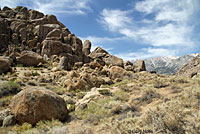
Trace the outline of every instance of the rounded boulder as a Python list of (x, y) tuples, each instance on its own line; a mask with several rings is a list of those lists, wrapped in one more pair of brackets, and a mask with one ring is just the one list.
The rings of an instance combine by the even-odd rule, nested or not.
[(22, 124), (26, 122), (34, 125), (35, 124), (39, 121), (42, 120), (46, 120), (57, 119), (61, 121), (65, 120), (67, 116), (68, 112), (65, 101), (59, 96), (55, 93), (48, 90), (31, 89), (27, 89), (20, 92), (16, 95), (13, 98), (10, 105), (11, 109), (12, 112), (20, 124)]

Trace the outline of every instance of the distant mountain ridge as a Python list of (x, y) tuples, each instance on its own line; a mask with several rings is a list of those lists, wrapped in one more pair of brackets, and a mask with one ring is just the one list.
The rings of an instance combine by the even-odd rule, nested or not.
[[(198, 55), (196, 54), (188, 54), (190, 55), (179, 56), (181, 57), (175, 56), (169, 56), (161, 57), (149, 58), (144, 60), (145, 62), (146, 67), (147, 71), (149, 71), (153, 70), (160, 74), (174, 74), (182, 67), (195, 57)], [(135, 62), (135, 60), (131, 61), (134, 62)]]

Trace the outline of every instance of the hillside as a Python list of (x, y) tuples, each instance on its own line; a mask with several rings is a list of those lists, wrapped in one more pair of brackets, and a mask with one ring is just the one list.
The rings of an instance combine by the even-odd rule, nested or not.
[(149, 58), (144, 60), (145, 62), (146, 67), (147, 71), (151, 71), (153, 70), (160, 74), (175, 74), (180, 68), (186, 64), (196, 56), (196, 54), (193, 54), (189, 55), (185, 55), (180, 57), (170, 56), (163, 57)]
[(90, 50), (92, 43), (88, 40), (83, 42), (73, 34), (53, 15), (44, 15), (43, 13), (24, 7), (19, 7), (14, 8), (4, 7), (0, 13), (0, 99), (0, 134), (120, 134), (143, 133), (176, 134), (196, 134), (200, 133), (200, 92), (199, 88), (200, 84), (200, 80), (198, 75), (194, 78), (182, 76), (158, 74), (146, 72), (144, 61), (138, 60), (134, 66), (131, 62), (124, 62), (122, 59), (110, 54), (102, 48), (98, 47), (93, 51)]

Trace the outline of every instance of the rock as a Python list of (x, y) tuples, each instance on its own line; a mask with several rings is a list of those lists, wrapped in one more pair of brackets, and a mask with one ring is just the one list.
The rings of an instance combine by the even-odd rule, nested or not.
[(31, 124), (33, 125), (37, 123), (38, 121), (42, 120), (46, 120), (57, 119), (62, 121), (66, 119), (68, 112), (66, 106), (65, 101), (55, 93), (48, 90), (27, 89), (26, 89), (15, 95), (11, 101), (10, 107), (11, 107), (12, 112), (19, 123), (22, 124), (26, 122)]
[(1, 111), (0, 112), (0, 126), (4, 125), (3, 124), (4, 119), (9, 116), (11, 115), (11, 111), (8, 107), (7, 109), (5, 109)]
[(89, 54), (89, 57), (93, 58), (92, 59), (105, 57), (106, 55), (107, 53), (108, 55), (108, 52), (102, 48), (101, 47), (97, 47), (96, 49)]
[(0, 52), (5, 52), (6, 48), (7, 49), (10, 38), (11, 33), (11, 29), (9, 28), (8, 21), (5, 19), (0, 18)]
[(67, 87), (67, 91), (71, 91), (79, 89), (79, 90), (83, 91), (87, 89), (87, 85), (86, 81), (83, 80), (79, 78), (74, 77), (72, 80), (66, 80), (65, 83), (65, 87)]
[(154, 74), (156, 74), (156, 71), (155, 70), (151, 70), (150, 72), (149, 70), (149, 73)]
[(83, 105), (87, 105), (90, 101), (94, 99), (94, 100), (104, 95), (99, 94), (101, 93), (98, 91), (103, 89), (101, 88), (92, 88), (90, 92), (87, 92), (87, 93), (83, 98), (78, 101), (77, 101), (75, 105), (76, 105), (76, 110), (81, 108)]
[(60, 61), (58, 65), (59, 70), (60, 69), (69, 70), (68, 63), (68, 58), (66, 57), (62, 57), (60, 60)]
[(124, 69), (127, 71), (134, 71), (134, 66), (132, 65), (127, 65), (129, 66), (124, 66)]
[(14, 116), (15, 115), (10, 115), (6, 117), (3, 122), (3, 127), (5, 127), (12, 126), (16, 124), (16, 120)]
[(89, 55), (90, 53), (91, 46), (91, 42), (89, 40), (85, 40), (83, 47), (83, 49), (82, 50), (85, 55)]
[(44, 16), (44, 14), (38, 11), (34, 10), (30, 9), (32, 10), (29, 10), (30, 17), (28, 18), (32, 20), (35, 19), (43, 18)]
[(110, 68), (110, 74), (113, 79), (120, 78), (124, 78), (125, 76), (129, 76), (129, 74), (126, 70), (122, 68), (117, 66), (114, 66)]
[(89, 65), (91, 69), (100, 68), (102, 66), (97, 62), (90, 62)]
[(144, 60), (137, 60), (135, 66), (136, 66), (135, 71), (137, 72), (146, 71), (145, 63)]
[(5, 58), (7, 57), (0, 56), (0, 74), (8, 72), (11, 68), (11, 66), (12, 62), (11, 62), (10, 58)]
[(61, 39), (63, 36), (62, 31), (58, 29), (55, 29), (53, 30), (47, 34), (47, 38), (49, 38), (52, 39), (50, 38), (56, 39), (54, 38)]
[(38, 25), (34, 28), (33, 33), (34, 31), (34, 35), (39, 37), (39, 41), (42, 42), (46, 37), (48, 33), (54, 29), (61, 29), (59, 25), (57, 24), (45, 24), (43, 25)]
[(19, 64), (23, 64), (25, 66), (36, 66), (40, 63), (44, 63), (45, 61), (44, 62), (43, 57), (36, 53), (31, 51), (25, 51), (27, 52), (23, 52), (21, 56), (17, 58), (17, 63)]
[(58, 24), (58, 23), (57, 19), (55, 15), (48, 15), (46, 16), (49, 24)]
[(108, 65), (119, 66), (123, 68), (124, 67), (123, 60), (122, 59), (117, 57), (113, 55), (109, 55), (108, 57), (104, 58), (104, 60), (107, 66)]
[(200, 73), (199, 69), (200, 71), (200, 54), (199, 54), (194, 58), (189, 62), (189, 63), (185, 65), (181, 68), (180, 68), (176, 74), (180, 76), (182, 76), (191, 77), (191, 78), (196, 75)]
[(102, 53), (109, 54), (107, 51), (100, 47), (98, 47), (92, 52), (98, 53)]
[(42, 50), (41, 54), (43, 55), (45, 54), (49, 57), (53, 55), (58, 55), (64, 52), (65, 53), (67, 53), (72, 54), (72, 50), (71, 46), (67, 45), (68, 44), (63, 44), (63, 43), (59, 41), (49, 40), (44, 40), (42, 43)]
[(124, 66), (134, 65), (133, 64), (133, 63), (129, 61), (125, 61), (127, 62), (124, 62)]

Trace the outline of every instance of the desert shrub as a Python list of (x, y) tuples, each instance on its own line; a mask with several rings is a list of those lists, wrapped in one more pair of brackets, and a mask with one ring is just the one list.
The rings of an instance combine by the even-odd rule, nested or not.
[(12, 132), (15, 134), (17, 131), (17, 134), (44, 134), (49, 133), (47, 134), (56, 133), (63, 134), (67, 133), (67, 127), (64, 127), (63, 123), (57, 120), (53, 120), (49, 121), (41, 121), (36, 124), (36, 126), (32, 126), (31, 124), (26, 123), (22, 124), (22, 126), (17, 125), (14, 127), (13, 128)]
[(12, 81), (7, 81), (9, 82), (5, 82), (3, 83), (1, 88), (0, 89), (0, 95), (1, 97), (7, 95), (11, 94), (15, 94), (19, 92), (21, 89), (19, 84)]
[(23, 123), (22, 126), (17, 125), (12, 128), (12, 130), (18, 133), (23, 133), (23, 132), (28, 130), (32, 128), (32, 125), (28, 123)]
[(179, 77), (175, 77), (174, 79), (174, 77), (170, 79), (170, 82), (179, 83), (189, 83), (189, 80), (187, 78)]
[(10, 101), (12, 98), (12, 96), (8, 96), (0, 98), (0, 106), (1, 108), (4, 107), (8, 106), (10, 102)]
[(127, 102), (129, 99), (129, 93), (126, 92), (120, 89), (121, 90), (118, 90), (113, 93), (113, 98), (114, 96), (115, 100), (118, 100), (123, 102)]
[(160, 96), (159, 92), (158, 94), (156, 90), (152, 89), (147, 89), (149, 90), (144, 90), (140, 99), (139, 99), (141, 103), (143, 102), (150, 103), (154, 100), (153, 99), (161, 97)]
[(105, 95), (109, 96), (113, 94), (107, 89), (100, 89), (102, 90), (98, 90), (101, 95)]
[(32, 71), (32, 76), (39, 76), (40, 74), (36, 71)]
[(18, 64), (15, 66), (19, 67), (23, 67), (23, 64)]
[(98, 122), (102, 120), (106, 117), (107, 117), (111, 116), (110, 109), (107, 107), (104, 106), (111, 101), (114, 101), (113, 98), (109, 97), (104, 97), (106, 98), (101, 98), (95, 101), (91, 101), (87, 106), (85, 109), (80, 108), (76, 109), (77, 110), (73, 113), (72, 114), (78, 118), (86, 120), (89, 120), (91, 122)]
[(178, 93), (182, 91), (182, 89), (180, 87), (176, 86), (171, 86), (172, 93)]
[(156, 80), (154, 83), (154, 88), (163, 88), (168, 86), (168, 84), (167, 84), (165, 80), (165, 82), (160, 80)]
[(129, 116), (121, 121), (112, 121), (113, 131), (117, 134), (130, 134), (131, 131), (140, 130), (140, 131), (147, 130), (152, 131), (152, 133), (167, 134), (195, 134), (200, 133), (200, 113), (199, 111), (200, 105), (198, 102), (198, 91), (192, 91), (189, 95), (187, 91), (184, 96), (182, 96), (174, 100), (169, 101), (165, 103), (160, 104), (160, 105), (153, 109), (151, 109), (147, 112), (138, 117), (136, 116)]

